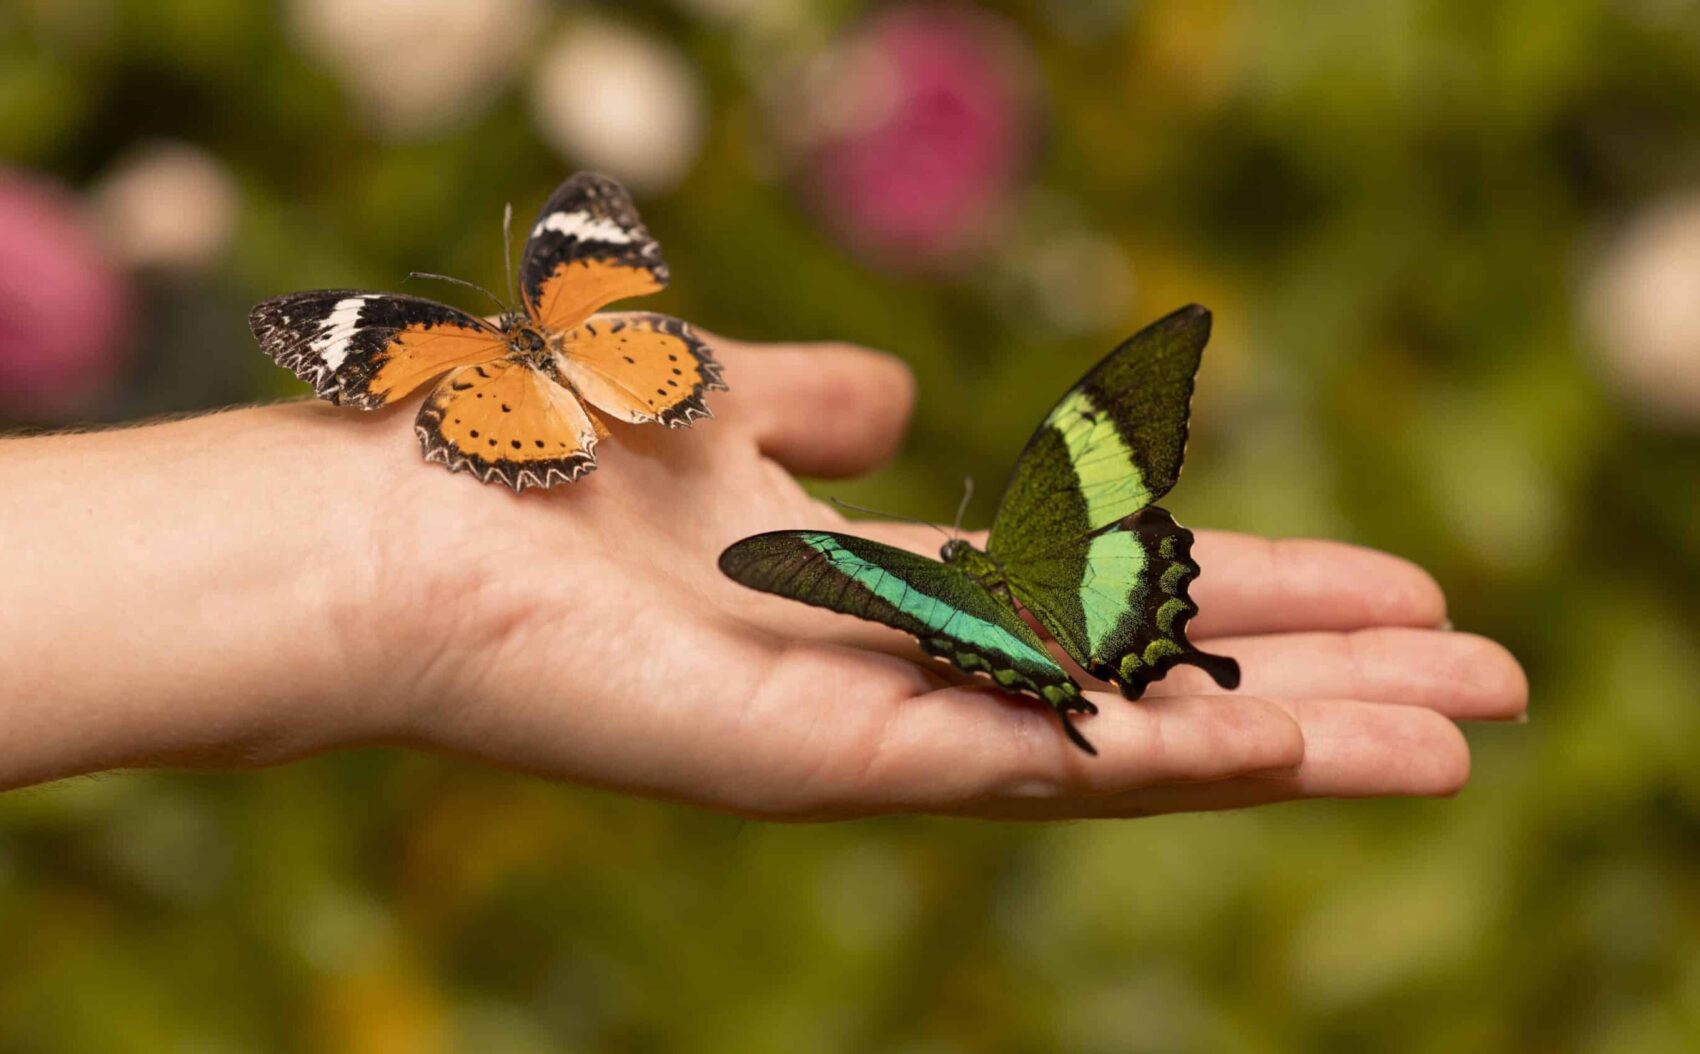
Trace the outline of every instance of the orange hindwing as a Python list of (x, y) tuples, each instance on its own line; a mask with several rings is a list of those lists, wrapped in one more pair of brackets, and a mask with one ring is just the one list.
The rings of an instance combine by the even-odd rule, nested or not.
[(684, 321), (651, 313), (625, 312), (600, 315), (563, 336), (560, 357), (561, 373), (588, 402), (614, 418), (635, 423), (656, 422), (675, 427), (711, 415), (704, 400), (705, 391), (725, 388), (718, 364)]
[(466, 470), (484, 482), (502, 482), (517, 491), (532, 486), (546, 487), (558, 482), (570, 482), (595, 467), (594, 449), (601, 431), (572, 393), (525, 362), (513, 359), (456, 369), (429, 396), (418, 414), (416, 426), (427, 459), (441, 462), (454, 471)]

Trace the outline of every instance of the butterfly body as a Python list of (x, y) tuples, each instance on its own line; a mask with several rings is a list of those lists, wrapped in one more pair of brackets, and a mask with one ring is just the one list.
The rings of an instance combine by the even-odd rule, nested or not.
[[(519, 317), (511, 314), (503, 317), (501, 327), (508, 341), (509, 356), (537, 368), (552, 364), (554, 354), (558, 353), (558, 339), (552, 342), (549, 334)], [(550, 347), (553, 342), (557, 347)]]
[(1010, 595), (1007, 579), (1000, 564), (988, 553), (959, 538), (952, 538), (940, 548), (940, 560), (948, 566), (956, 568), (982, 586), (988, 593)]
[(438, 378), (415, 423), (426, 459), (520, 490), (574, 480), (595, 467), (595, 446), (609, 431), (598, 417), (676, 427), (710, 415), (703, 394), (724, 387), (715, 358), (684, 321), (642, 311), (596, 316), (596, 312), (614, 301), (659, 291), (669, 281), (666, 265), (623, 188), (605, 177), (582, 173), (566, 181), (546, 203), (522, 251), (519, 274), (522, 309), (505, 309), (493, 323), (425, 298), (354, 290), (318, 290), (274, 298), (256, 306), (249, 322), (262, 348), (330, 402), (371, 410), (389, 405)]
[(1200, 571), (1191, 556), (1192, 534), (1154, 504), (1179, 478), (1193, 378), (1209, 333), (1209, 312), (1194, 306), (1173, 313), (1123, 343), (1062, 397), (1017, 459), (983, 550), (958, 537), (943, 545), (937, 561), (854, 536), (825, 532), (779, 531), (740, 540), (721, 554), (721, 570), (746, 586), (893, 626), (916, 635), (924, 651), (1050, 703), (1076, 746), (1095, 753), (1068, 716), (1096, 711), (1023, 616), (1031, 616), (1078, 666), (1134, 699), (1177, 664), (1198, 665), (1225, 689), (1238, 686), (1239, 669), (1232, 659), (1201, 652), (1188, 641), (1185, 628), (1197, 611), (1187, 588)]

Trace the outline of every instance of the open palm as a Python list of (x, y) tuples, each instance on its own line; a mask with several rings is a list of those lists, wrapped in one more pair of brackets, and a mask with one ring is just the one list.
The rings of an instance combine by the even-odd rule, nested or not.
[[(392, 683), (409, 697), (401, 739), (550, 775), (758, 816), (809, 819), (909, 810), (1029, 818), (1115, 816), (1240, 806), (1307, 796), (1454, 793), (1468, 777), (1468, 750), (1454, 720), (1515, 718), (1524, 708), (1527, 688), (1517, 663), (1493, 641), (1444, 629), (1444, 599), (1429, 575), (1401, 559), (1348, 545), (1198, 532), (1195, 639), (1241, 662), (1243, 687), (1225, 694), (1195, 669), (1178, 668), (1136, 704), (1082, 678), (1101, 715), (1083, 720), (1102, 756), (1087, 758), (1065, 740), (1048, 710), (925, 658), (906, 635), (747, 590), (721, 577), (715, 563), (721, 548), (744, 535), (780, 528), (842, 528), (843, 518), (802, 491), (790, 473), (838, 478), (872, 469), (893, 451), (912, 402), (908, 374), (890, 357), (842, 346), (760, 348), (716, 339), (733, 391), (715, 398), (716, 420), (683, 430), (623, 426), (599, 448), (600, 470), (569, 486), (517, 495), (419, 464), (401, 416), (385, 413), (358, 425), (381, 444), (366, 554), (375, 602), (367, 617), (401, 629), (385, 636)], [(938, 537), (913, 525), (861, 522), (855, 533), (929, 553)]]

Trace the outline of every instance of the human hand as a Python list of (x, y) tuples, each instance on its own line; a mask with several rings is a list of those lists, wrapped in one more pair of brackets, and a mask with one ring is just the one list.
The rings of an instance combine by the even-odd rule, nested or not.
[[(0, 625), (8, 669), (25, 671), (13, 739), (50, 744), (46, 753), (15, 752), (0, 786), (123, 764), (264, 764), (340, 746), (383, 741), (464, 754), (546, 775), (761, 817), (812, 819), (907, 811), (1027, 818), (1118, 816), (1230, 807), (1311, 796), (1454, 793), (1468, 775), (1468, 750), (1454, 720), (1511, 718), (1523, 712), (1527, 688), (1516, 662), (1496, 643), (1443, 629), (1444, 598), (1426, 573), (1397, 558), (1345, 545), (1199, 532), (1194, 639), (1241, 661), (1242, 689), (1225, 694), (1195, 670), (1179, 668), (1135, 704), (1083, 678), (1102, 712), (1082, 722), (1102, 754), (1088, 759), (1067, 743), (1048, 710), (925, 658), (906, 635), (743, 589), (719, 575), (715, 557), (731, 540), (773, 528), (843, 528), (836, 511), (811, 499), (790, 475), (847, 476), (873, 469), (895, 448), (908, 417), (911, 381), (894, 359), (847, 347), (758, 347), (716, 340), (733, 391), (713, 398), (718, 419), (682, 430), (624, 426), (598, 449), (600, 469), (572, 485), (515, 495), (420, 463), (409, 407), (363, 415), (312, 403), (255, 409), (122, 432), (11, 441), (0, 448), (0, 484), (31, 507), (71, 514), (6, 524), (16, 588), (59, 598)], [(938, 539), (915, 525), (857, 522), (852, 532), (930, 553)]]
[[(763, 348), (716, 340), (734, 390), (715, 399), (719, 419), (682, 432), (628, 427), (600, 448), (601, 468), (571, 487), (516, 497), (406, 464), (377, 501), (375, 537), (402, 539), (382, 554), (406, 608), (421, 619), (419, 652), (438, 656), (431, 683), (412, 697), (436, 701), (403, 722), (408, 740), (542, 773), (759, 816), (805, 819), (912, 810), (1010, 817), (1116, 816), (1229, 807), (1307, 796), (1454, 793), (1468, 777), (1468, 749), (1453, 720), (1514, 718), (1527, 702), (1522, 671), (1500, 646), (1478, 637), (1443, 630), (1444, 600), (1432, 578), (1404, 560), (1347, 545), (1200, 532), (1194, 637), (1239, 660), (1246, 678), (1239, 692), (1224, 693), (1196, 669), (1178, 668), (1137, 704), (1081, 674), (1102, 713), (1084, 720), (1103, 756), (1086, 758), (1067, 743), (1048, 710), (925, 658), (907, 635), (739, 588), (717, 572), (716, 555), (734, 539), (773, 528), (844, 528), (843, 518), (799, 488), (790, 472), (843, 477), (873, 469), (895, 448), (912, 400), (907, 373), (891, 359), (851, 347)], [(851, 532), (931, 553), (938, 538), (915, 525), (857, 522)]]

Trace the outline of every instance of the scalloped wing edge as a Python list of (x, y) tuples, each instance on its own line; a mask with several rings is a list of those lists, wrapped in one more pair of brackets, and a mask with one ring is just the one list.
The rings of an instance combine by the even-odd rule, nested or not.
[(960, 647), (948, 637), (934, 636), (923, 638), (916, 638), (922, 650), (929, 655), (944, 660), (970, 675), (985, 675), (1001, 689), (1027, 695), (1046, 703), (1059, 719), (1068, 737), (1078, 748), (1095, 757), (1099, 752), (1077, 729), (1071, 719), (1071, 714), (1095, 715), (1098, 711), (1097, 706), (1083, 697), (1077, 684), (1071, 680), (1059, 685), (1041, 686), (1012, 667), (995, 665), (984, 653)]
[(1172, 528), (1172, 532), (1164, 533), (1159, 544), (1159, 556), (1169, 564), (1157, 581), (1157, 588), (1171, 599), (1159, 607), (1157, 628), (1165, 635), (1149, 642), (1140, 654), (1126, 653), (1113, 664), (1101, 661), (1084, 667), (1092, 676), (1116, 684), (1125, 698), (1137, 701), (1152, 682), (1160, 679), (1177, 665), (1191, 665), (1202, 669), (1220, 687), (1231, 692), (1239, 687), (1241, 670), (1235, 659), (1203, 651), (1191, 643), (1185, 630), (1200, 609), (1190, 596), (1189, 586), (1203, 571), (1191, 555), (1193, 532), (1177, 523), (1165, 509), (1152, 505), (1106, 528), (1136, 530), (1131, 523), (1141, 517), (1161, 515), (1163, 522), (1158, 526)]
[(669, 316), (651, 314), (651, 318), (658, 318), (657, 329), (677, 337), (683, 342), (697, 363), (702, 381), (688, 398), (662, 412), (657, 418), (658, 422), (670, 428), (686, 427), (700, 419), (711, 419), (715, 416), (706, 403), (706, 393), (710, 391), (728, 391), (729, 387), (723, 379), (723, 366), (708, 349), (707, 343), (698, 336), (686, 321)]
[(433, 436), (431, 431), (425, 424), (415, 424), (415, 432), (420, 441), (425, 461), (442, 464), (451, 472), (464, 472), (485, 484), (496, 482), (508, 486), (517, 494), (531, 487), (548, 488), (558, 483), (572, 483), (596, 468), (595, 452), (596, 441), (589, 442), (583, 450), (566, 457), (523, 467), (514, 463), (482, 462), (458, 451), (445, 439)]

